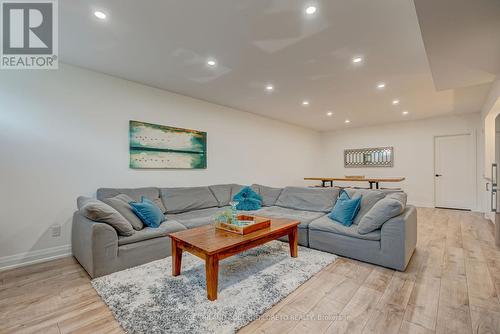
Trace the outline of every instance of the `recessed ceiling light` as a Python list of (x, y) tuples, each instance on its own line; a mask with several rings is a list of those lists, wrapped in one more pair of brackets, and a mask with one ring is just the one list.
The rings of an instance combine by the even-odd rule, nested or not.
[(314, 6), (311, 6), (307, 7), (305, 11), (306, 13), (306, 14), (310, 15), (314, 14), (317, 10), (318, 9)]
[(409, 113), (409, 112), (405, 110), (405, 111), (402, 112), (402, 115), (408, 115)]
[(353, 63), (359, 63), (363, 61), (363, 58), (361, 57), (354, 57), (352, 60)]
[(304, 106), (308, 106), (310, 104), (309, 101), (305, 100), (302, 102), (303, 107)]
[(94, 16), (98, 18), (99, 19), (103, 20), (106, 19), (107, 15), (104, 12), (100, 11), (95, 11), (94, 14)]
[(274, 90), (274, 86), (269, 84), (269, 85), (266, 86), (266, 90), (269, 91), (273, 91)]
[(349, 124), (351, 121), (348, 119), (346, 119), (345, 122), (347, 124)]
[(392, 102), (393, 105), (398, 105), (400, 102), (400, 100), (398, 99), (394, 99)]
[(211, 67), (212, 67), (216, 66), (217, 62), (215, 60), (211, 59), (210, 58), (207, 62), (207, 65)]
[(327, 116), (332, 116), (333, 114), (333, 112), (329, 111), (331, 112), (327, 112)]
[(386, 87), (386, 84), (383, 82), (381, 82), (377, 84), (377, 88), (380, 89), (382, 89)]

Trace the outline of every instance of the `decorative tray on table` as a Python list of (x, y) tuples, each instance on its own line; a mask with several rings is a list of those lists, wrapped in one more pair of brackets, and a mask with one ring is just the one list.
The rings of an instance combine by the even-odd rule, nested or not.
[(236, 222), (230, 222), (216, 221), (215, 226), (216, 228), (230, 232), (245, 235), (249, 233), (254, 232), (258, 230), (270, 227), (272, 221), (268, 218), (254, 216), (242, 215), (238, 215)]

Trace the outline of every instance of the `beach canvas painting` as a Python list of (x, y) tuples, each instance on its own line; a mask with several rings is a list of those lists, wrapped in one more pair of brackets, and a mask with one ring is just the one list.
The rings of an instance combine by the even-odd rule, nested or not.
[(130, 121), (129, 137), (130, 143), (130, 168), (139, 169), (203, 169), (207, 167), (206, 148), (206, 132), (146, 123), (137, 121)]

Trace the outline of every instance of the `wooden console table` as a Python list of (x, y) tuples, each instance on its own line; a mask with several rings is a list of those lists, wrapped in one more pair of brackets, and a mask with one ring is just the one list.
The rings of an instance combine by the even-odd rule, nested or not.
[(401, 182), (405, 180), (405, 177), (396, 177), (374, 178), (348, 178), (344, 177), (330, 178), (312, 177), (308, 177), (303, 179), (305, 180), (322, 181), (322, 187), (326, 187), (328, 182), (332, 188), (333, 186), (333, 181), (341, 181), (368, 182), (371, 189), (379, 189), (379, 182)]

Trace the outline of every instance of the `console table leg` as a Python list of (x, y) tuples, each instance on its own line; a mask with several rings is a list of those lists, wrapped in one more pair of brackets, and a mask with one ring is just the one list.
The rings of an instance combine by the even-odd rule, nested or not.
[(176, 276), (180, 275), (181, 271), (182, 253), (182, 249), (178, 247), (177, 243), (178, 242), (173, 239), (171, 239), (172, 251), (172, 276)]
[(288, 236), (291, 257), (297, 257), (298, 255), (298, 227), (296, 226), (292, 228), (292, 229)]
[(207, 298), (212, 301), (217, 300), (218, 280), (219, 260), (217, 256), (211, 255), (213, 256), (207, 256), (206, 261), (206, 276)]

